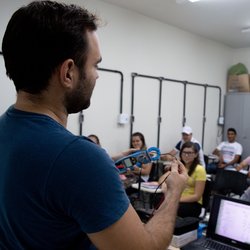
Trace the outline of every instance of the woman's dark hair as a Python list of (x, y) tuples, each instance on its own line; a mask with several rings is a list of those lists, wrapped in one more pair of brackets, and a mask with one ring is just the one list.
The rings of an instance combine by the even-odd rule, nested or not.
[(92, 138), (90, 137), (95, 138), (96, 142), (96, 144), (101, 145), (100, 142), (99, 137), (98, 136), (94, 134), (89, 134), (91, 135), (88, 135), (89, 140), (90, 139)]
[(138, 136), (142, 142), (142, 148), (140, 149), (144, 149), (143, 150), (147, 148), (145, 141), (145, 138), (143, 134), (139, 132), (136, 132), (132, 134), (131, 137), (130, 144), (130, 148), (133, 148), (132, 142), (132, 138), (136, 136)]
[(198, 147), (196, 143), (191, 142), (187, 142), (183, 144), (180, 151), (180, 157), (181, 161), (185, 166), (185, 164), (182, 159), (182, 153), (185, 148), (189, 148), (193, 149), (193, 150), (196, 154), (197, 155), (194, 159), (188, 171), (188, 175), (191, 176), (194, 171), (196, 167), (199, 163), (199, 158)]
[(32, 94), (37, 94), (44, 90), (48, 87), (50, 77), (57, 67), (67, 59), (72, 59), (78, 68), (84, 67), (86, 61), (88, 50), (88, 42), (86, 34), (86, 30), (95, 31), (98, 25), (96, 16), (90, 13), (85, 9), (72, 4), (68, 5), (52, 1), (35, 1), (17, 10), (12, 16), (8, 24), (3, 38), (2, 49), (5, 62), (6, 72), (7, 76), (14, 81), (16, 91), (23, 90)]

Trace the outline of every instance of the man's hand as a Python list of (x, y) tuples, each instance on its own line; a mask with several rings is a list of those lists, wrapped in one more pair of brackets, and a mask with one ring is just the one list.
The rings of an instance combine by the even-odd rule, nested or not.
[(160, 158), (161, 158), (162, 161), (171, 161), (176, 157), (172, 155), (169, 153), (165, 153), (167, 154), (162, 154)]
[(221, 162), (218, 164), (218, 168), (224, 168), (228, 165), (225, 163)]
[(174, 160), (171, 165), (171, 168), (169, 172), (169, 175), (165, 182), (166, 182), (167, 188), (167, 192), (171, 191), (174, 192), (182, 193), (182, 192), (186, 186), (188, 178), (188, 176), (187, 171), (185, 167), (180, 161)]
[(239, 171), (244, 167), (240, 165), (242, 164), (240, 164), (236, 166), (236, 170)]

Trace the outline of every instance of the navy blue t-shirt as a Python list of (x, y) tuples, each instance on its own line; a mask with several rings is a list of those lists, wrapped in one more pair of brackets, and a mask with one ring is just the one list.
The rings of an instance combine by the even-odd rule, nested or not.
[(54, 120), (47, 116), (38, 114), (20, 111), (11, 107), (0, 118), (0, 242), (0, 249), (90, 249), (91, 243), (85, 234), (101, 231), (119, 220), (128, 208), (129, 202), (119, 177), (119, 174), (112, 160), (103, 149), (84, 137), (75, 136)]

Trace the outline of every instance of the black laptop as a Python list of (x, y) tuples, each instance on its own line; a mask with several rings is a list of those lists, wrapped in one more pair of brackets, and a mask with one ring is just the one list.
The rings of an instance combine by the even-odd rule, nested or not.
[(250, 203), (242, 200), (219, 195), (214, 195), (212, 207), (210, 212), (210, 216), (207, 229), (206, 236), (196, 240), (192, 242), (181, 248), (183, 250), (201, 250), (205, 249), (210, 250), (215, 250), (222, 249), (220, 250), (235, 249), (250, 249)]

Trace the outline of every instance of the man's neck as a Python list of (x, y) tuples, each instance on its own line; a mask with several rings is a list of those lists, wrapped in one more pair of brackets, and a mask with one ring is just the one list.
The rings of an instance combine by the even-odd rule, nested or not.
[[(43, 96), (35, 95), (26, 92), (20, 91), (19, 91), (17, 95), (17, 99), (15, 104), (14, 107), (19, 110), (23, 111), (36, 113), (46, 115), (50, 117), (59, 123), (63, 126), (66, 127), (67, 123), (67, 113), (59, 108), (54, 108), (57, 106), (53, 105), (50, 105), (50, 102), (45, 101), (45, 99)], [(58, 107), (62, 107), (62, 105), (58, 105)]]

